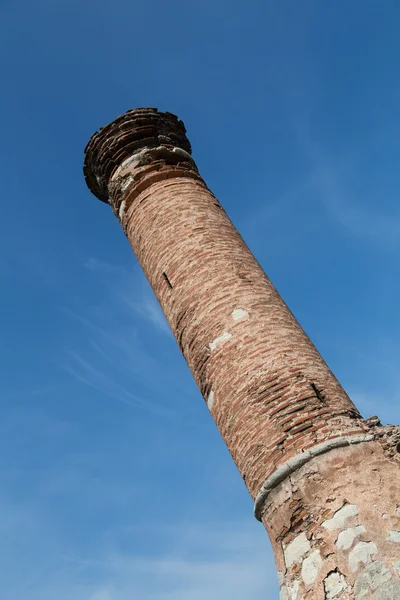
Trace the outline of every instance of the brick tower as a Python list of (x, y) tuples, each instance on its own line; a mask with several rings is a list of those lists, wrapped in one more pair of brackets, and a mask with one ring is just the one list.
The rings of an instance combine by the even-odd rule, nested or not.
[(272, 544), (278, 571), (282, 600), (347, 598), (400, 599), (400, 530), (400, 501), (399, 428), (381, 426), (377, 418), (364, 420), (255, 259), (227, 215), (198, 172), (184, 126), (174, 115), (151, 108), (130, 110), (92, 136), (86, 149), (84, 173), (88, 187), (99, 199), (111, 205), (153, 289), (203, 397), (255, 503), (255, 517), (264, 523)]

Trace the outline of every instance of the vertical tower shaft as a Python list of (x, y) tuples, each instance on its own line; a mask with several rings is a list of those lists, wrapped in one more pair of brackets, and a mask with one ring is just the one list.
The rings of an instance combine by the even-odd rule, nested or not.
[[(169, 113), (161, 113), (154, 109), (137, 109), (126, 113), (94, 135), (87, 146), (84, 171), (88, 186), (100, 199), (110, 203), (156, 295), (173, 333), (220, 432), (224, 439), (253, 499), (257, 518), (263, 519), (275, 547), (278, 568), (289, 570), (283, 550), (297, 537), (290, 533), (290, 516), (276, 516), (277, 528), (269, 522), (273, 496), (281, 493), (288, 477), (319, 457), (323, 461), (331, 460), (341, 448), (345, 448), (350, 461), (367, 447), (380, 451), (370, 426), (366, 423), (255, 259), (218, 201), (203, 181), (191, 156), (191, 150), (182, 122)], [(289, 580), (281, 584), (288, 591), (294, 580)], [(307, 590), (307, 582), (300, 583)]]

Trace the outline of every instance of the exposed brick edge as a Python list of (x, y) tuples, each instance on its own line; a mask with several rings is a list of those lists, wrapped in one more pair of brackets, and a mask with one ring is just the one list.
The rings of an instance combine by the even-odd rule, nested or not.
[(180, 147), (172, 146), (166, 146), (150, 147), (144, 146), (125, 159), (112, 175), (108, 186), (109, 200), (115, 214), (120, 221), (126, 234), (126, 225), (124, 217), (127, 213), (135, 198), (154, 183), (167, 179), (179, 177), (186, 177), (198, 180), (205, 185), (203, 180), (198, 172), (196, 164), (191, 155)]
[(261, 521), (261, 515), (263, 506), (268, 496), (273, 489), (288, 477), (292, 473), (317, 456), (324, 454), (334, 449), (364, 442), (375, 441), (375, 434), (362, 434), (364, 435), (345, 436), (333, 439), (315, 446), (296, 456), (280, 467), (266, 480), (256, 498), (254, 505), (254, 515), (257, 520)]
[(101, 129), (92, 136), (85, 149), (84, 172), (86, 183), (92, 193), (104, 202), (109, 203), (108, 184), (113, 174), (123, 161), (135, 152), (145, 147), (178, 147), (191, 155), (191, 145), (186, 136), (186, 130), (182, 121), (176, 116), (168, 112), (161, 112), (154, 108), (139, 108), (129, 110)]

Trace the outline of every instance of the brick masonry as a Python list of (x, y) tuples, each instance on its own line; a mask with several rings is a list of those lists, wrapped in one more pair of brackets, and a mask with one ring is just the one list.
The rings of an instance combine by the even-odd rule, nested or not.
[(154, 109), (138, 109), (125, 113), (93, 136), (86, 149), (84, 172), (89, 189), (102, 201), (110, 203), (154, 291), (211, 414), (255, 502), (255, 513), (268, 531), (276, 561), (281, 600), (399, 600), (400, 591), (400, 427), (382, 426), (377, 417), (364, 420), (261, 268), (222, 207), (202, 179), (193, 160), (183, 123), (170, 113), (161, 113)]
[(182, 122), (169, 113), (160, 113), (153, 109), (139, 109), (125, 114), (93, 136), (86, 149), (85, 174), (88, 185), (100, 199), (110, 202), (154, 291), (199, 388), (253, 498), (257, 495), (264, 481), (282, 464), (298, 453), (331, 438), (362, 433), (368, 429), (354, 405), (298, 323), (248, 248), (221, 205), (203, 181), (190, 155), (191, 150)]

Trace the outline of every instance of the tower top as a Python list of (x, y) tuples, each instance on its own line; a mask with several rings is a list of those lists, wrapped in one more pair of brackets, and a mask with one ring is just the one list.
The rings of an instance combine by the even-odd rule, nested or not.
[(186, 136), (186, 130), (182, 121), (172, 113), (166, 112), (160, 112), (155, 108), (138, 108), (129, 110), (102, 128), (91, 137), (85, 149), (85, 157), (83, 171), (87, 186), (94, 195), (104, 202), (109, 203), (108, 184), (113, 174), (124, 161), (136, 153), (146, 148), (154, 148), (162, 146), (180, 148), (191, 155), (191, 145)]

